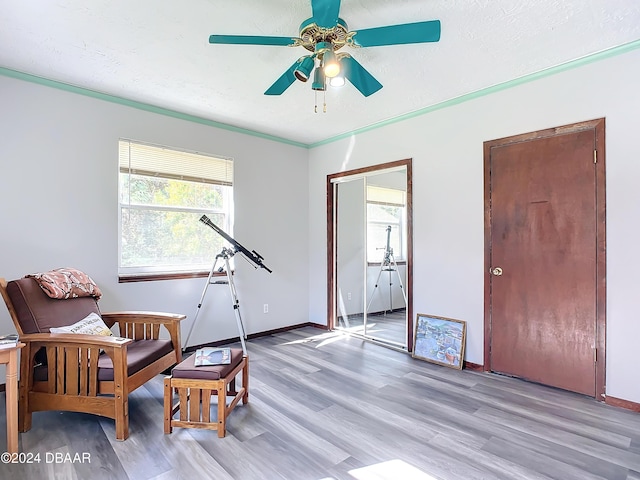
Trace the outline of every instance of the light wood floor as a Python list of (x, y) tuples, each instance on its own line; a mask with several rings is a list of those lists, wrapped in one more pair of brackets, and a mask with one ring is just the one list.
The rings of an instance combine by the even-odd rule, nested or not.
[[(412, 359), (408, 354), (312, 327), (248, 341), (251, 380), (249, 405), (239, 405), (229, 418), (227, 438), (219, 439), (214, 431), (176, 429), (172, 435), (163, 435), (162, 375), (136, 391), (130, 398), (131, 437), (125, 442), (115, 442), (113, 421), (84, 414), (45, 412), (34, 414), (32, 430), (20, 435), (21, 452), (41, 455), (41, 464), (0, 465), (0, 479), (251, 479), (287, 479), (298, 480), (359, 479), (472, 480), (477, 479), (640, 480), (640, 414), (596, 402), (590, 398), (497, 375), (455, 370)], [(46, 455), (82, 454), (90, 453), (90, 463), (45, 463)], [(0, 414), (0, 429), (4, 429), (4, 415)], [(0, 408), (4, 408), (4, 394), (0, 394)], [(5, 450), (5, 438), (1, 438), (0, 451)]]
[(353, 315), (346, 319), (342, 317), (338, 317), (337, 328), (356, 334), (361, 335), (406, 349), (407, 341), (407, 332), (406, 309), (403, 308), (389, 312), (378, 312), (369, 314), (367, 318), (367, 323), (366, 336), (365, 333), (363, 315)]

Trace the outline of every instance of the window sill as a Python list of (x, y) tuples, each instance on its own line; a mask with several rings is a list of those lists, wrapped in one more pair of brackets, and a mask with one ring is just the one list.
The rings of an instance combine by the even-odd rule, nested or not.
[[(382, 262), (367, 262), (367, 266), (371, 267), (374, 266), (381, 266), (382, 264)], [(403, 260), (395, 262), (397, 266), (398, 265), (406, 265), (407, 263), (407, 261), (406, 260)]]
[[(165, 280), (185, 279), (196, 278), (203, 278), (208, 277), (210, 271), (195, 271), (191, 272), (160, 273), (123, 274), (118, 276), (118, 283), (124, 283), (141, 282)], [(224, 276), (227, 274), (223, 272), (224, 273), (214, 273), (214, 276)]]

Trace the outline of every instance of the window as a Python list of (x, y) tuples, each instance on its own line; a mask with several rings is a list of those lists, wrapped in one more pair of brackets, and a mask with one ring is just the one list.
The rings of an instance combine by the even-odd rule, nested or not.
[(403, 190), (367, 185), (366, 189), (367, 203), (367, 262), (372, 263), (381, 263), (385, 257), (387, 246), (391, 249), (395, 262), (404, 261), (405, 241), (403, 234), (405, 218), (406, 192)]
[(222, 249), (224, 238), (198, 220), (204, 213), (224, 231), (231, 234), (233, 205), (232, 189), (233, 173), (233, 160), (198, 153), (174, 150), (165, 147), (134, 142), (129, 140), (119, 140), (119, 274), (121, 278), (132, 275), (209, 271), (217, 253)]

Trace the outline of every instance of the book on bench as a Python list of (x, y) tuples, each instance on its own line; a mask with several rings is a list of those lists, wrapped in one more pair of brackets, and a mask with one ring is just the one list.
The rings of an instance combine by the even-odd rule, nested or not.
[(229, 347), (204, 347), (199, 349), (195, 353), (194, 363), (195, 367), (204, 366), (226, 365), (231, 363), (231, 352)]
[(11, 348), (16, 346), (18, 342), (19, 338), (18, 334), (8, 334), (6, 335), (0, 335), (0, 349), (7, 348)]

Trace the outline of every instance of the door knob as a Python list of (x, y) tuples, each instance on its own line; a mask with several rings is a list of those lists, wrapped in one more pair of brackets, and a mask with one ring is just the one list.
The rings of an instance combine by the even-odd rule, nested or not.
[(495, 276), (501, 276), (503, 273), (503, 271), (501, 267), (490, 268), (490, 273)]

